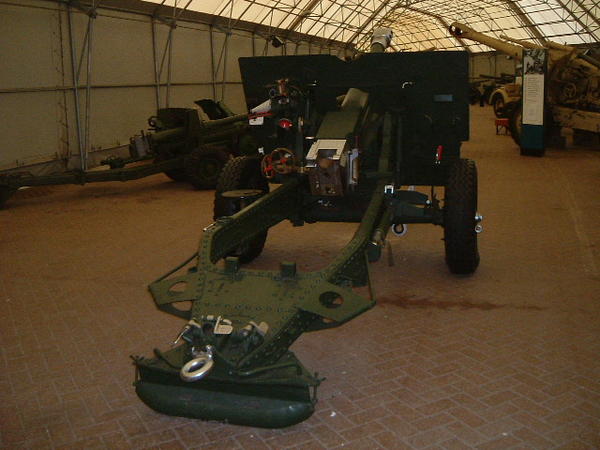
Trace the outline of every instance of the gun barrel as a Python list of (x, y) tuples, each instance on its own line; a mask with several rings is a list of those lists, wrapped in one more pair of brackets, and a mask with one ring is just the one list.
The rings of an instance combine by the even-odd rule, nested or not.
[(509, 37), (509, 36), (503, 34), (499, 36), (501, 39), (518, 44), (525, 48), (532, 49), (542, 49), (546, 47), (524, 40), (521, 40)]
[(202, 126), (208, 128), (216, 128), (234, 123), (248, 121), (248, 114), (240, 114), (232, 116), (221, 119), (202, 121)]
[(156, 132), (149, 135), (151, 140), (153, 144), (157, 144), (169, 141), (173, 141), (182, 139), (185, 137), (186, 131), (184, 127), (178, 127), (176, 128), (168, 129)]
[(595, 67), (596, 69), (600, 69), (600, 60), (594, 58), (584, 54), (579, 54), (578, 57), (584, 60)]
[(199, 138), (200, 141), (206, 143), (212, 143), (222, 141), (230, 140), (233, 138), (242, 134), (247, 130), (248, 126), (247, 122), (238, 122), (229, 125), (215, 128), (204, 128), (201, 132)]
[(559, 43), (552, 41), (547, 41), (546, 45), (547, 45), (548, 48), (567, 52), (571, 52), (576, 51), (576, 48), (568, 45), (559, 44)]
[(520, 61), (522, 61), (523, 47), (511, 44), (507, 42), (486, 35), (478, 32), (465, 25), (458, 22), (454, 22), (449, 26), (449, 31), (451, 35), (461, 39), (470, 39), (488, 46), (511, 56)]
[(393, 33), (391, 29), (387, 28), (378, 28), (374, 30), (371, 40), (371, 53), (379, 53), (383, 52), (391, 45), (391, 41), (393, 37)]

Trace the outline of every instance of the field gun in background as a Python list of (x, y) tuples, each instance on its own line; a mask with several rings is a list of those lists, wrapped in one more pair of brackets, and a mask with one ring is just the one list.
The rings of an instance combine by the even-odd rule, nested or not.
[(188, 181), (198, 189), (210, 189), (214, 188), (222, 169), (231, 157), (258, 153), (256, 144), (249, 133), (248, 114), (235, 114), (229, 110), (225, 104), (208, 99), (195, 101), (210, 120), (204, 120), (197, 108), (159, 108), (157, 114), (148, 118), (149, 131), (133, 136), (128, 147), (129, 154), (127, 158), (110, 156), (100, 163), (111, 168), (103, 170), (77, 170), (47, 175), (33, 175), (28, 172), (12, 170), (0, 174), (0, 210), (15, 191), (22, 187), (29, 186), (72, 184), (84, 184), (94, 182), (125, 181), (137, 179), (163, 172), (170, 178), (176, 181)]
[[(240, 58), (239, 62), (252, 131), (264, 154), (263, 158), (234, 157), (223, 170), (215, 194), (214, 223), (205, 228), (196, 254), (148, 287), (158, 308), (188, 321), (171, 350), (157, 350), (152, 358), (135, 357), (137, 394), (147, 405), (161, 413), (263, 427), (284, 427), (303, 421), (313, 413), (320, 378), (306, 369), (288, 348), (302, 333), (340, 326), (376, 305), (372, 289), (360, 295), (354, 288), (371, 286), (368, 265), (380, 258), (390, 229), (401, 235), (407, 223), (428, 223), (443, 226), (446, 263), (452, 273), (473, 274), (479, 263), (477, 233), (482, 230), (477, 209), (477, 170), (474, 162), (460, 157), (461, 142), (469, 139), (468, 54), (464, 52), (383, 53), (392, 33), (384, 32), (374, 35), (372, 51), (348, 62), (331, 55), (310, 55)], [(254, 270), (242, 267), (261, 254), (270, 228), (286, 219), (296, 227), (317, 222), (348, 222), (358, 224), (354, 236), (324, 269), (314, 272), (300, 272), (295, 261), (282, 261), (276, 270)], [(175, 307), (183, 302), (192, 302), (189, 311)], [(410, 189), (410, 185), (427, 186), (425, 193)], [(444, 187), (444, 198), (439, 198), (435, 187)], [(186, 272), (176, 273), (194, 261)], [(270, 182), (279, 186), (269, 192)]]
[[(451, 34), (462, 39), (470, 39), (488, 46), (508, 55), (522, 63), (524, 49), (543, 49), (547, 51), (548, 59), (546, 81), (547, 85), (545, 99), (546, 110), (545, 119), (547, 131), (552, 132), (561, 127), (576, 129), (596, 134), (600, 134), (600, 61), (586, 54), (584, 50), (571, 46), (548, 41), (543, 46), (523, 40), (518, 40), (502, 35), (502, 40), (478, 32), (461, 23), (455, 22), (448, 28)], [(509, 115), (511, 132), (516, 142), (520, 143), (522, 109), (521, 100), (504, 105), (505, 113)], [(525, 66), (524, 71), (529, 70)]]

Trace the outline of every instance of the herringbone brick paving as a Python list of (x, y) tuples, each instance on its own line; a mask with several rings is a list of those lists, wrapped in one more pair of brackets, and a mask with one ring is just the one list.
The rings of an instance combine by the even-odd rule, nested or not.
[[(292, 348), (307, 367), (327, 378), (320, 387), (316, 413), (305, 422), (285, 430), (266, 430), (164, 416), (153, 412), (138, 400), (132, 388), (133, 372), (129, 354), (149, 355), (154, 347), (167, 348), (182, 322), (155, 309), (145, 286), (195, 251), (202, 228), (211, 221), (212, 192), (195, 192), (160, 175), (134, 182), (46, 188), (19, 192), (0, 215), (0, 444), (4, 448), (106, 448), (329, 449), (333, 448), (446, 449), (600, 449), (600, 198), (600, 152), (580, 150), (550, 150), (544, 159), (519, 157), (509, 137), (494, 135), (490, 110), (475, 107), (471, 139), (464, 154), (477, 160), (480, 174), (480, 209), (485, 218), (480, 243), (483, 263), (473, 277), (454, 277), (445, 270), (440, 227), (411, 225), (407, 237), (391, 239), (394, 264), (390, 267), (387, 255), (371, 267), (378, 306), (340, 328), (303, 335)], [(254, 266), (272, 267), (282, 260), (297, 260), (301, 271), (320, 268), (347, 242), (355, 227), (348, 224), (321, 224), (295, 228), (284, 223), (271, 231), (265, 252)]]

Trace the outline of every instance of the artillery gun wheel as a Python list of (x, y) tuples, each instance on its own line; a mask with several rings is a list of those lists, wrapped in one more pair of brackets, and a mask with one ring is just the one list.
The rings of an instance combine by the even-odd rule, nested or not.
[[(178, 182), (187, 181), (187, 176), (184, 168), (173, 169), (165, 170), (163, 173), (172, 180)], [(154, 163), (159, 163), (175, 157), (170, 152), (162, 152), (157, 155), (154, 160)]]
[[(521, 141), (522, 129), (522, 105), (520, 104), (516, 106), (510, 115), (509, 120), (509, 129), (512, 137), (516, 144), (520, 146)], [(520, 148), (520, 154), (524, 156), (533, 156), (540, 157), (544, 156), (545, 152), (545, 148), (539, 149), (528, 149)], [(546, 124), (546, 128), (550, 129), (550, 124)]]
[(495, 94), (491, 101), (494, 113), (497, 118), (503, 118), (507, 117), (505, 110), (505, 103), (503, 97), (499, 94)]
[(511, 136), (516, 144), (520, 146), (521, 137), (522, 129), (522, 105), (517, 105), (510, 111), (509, 118), (509, 129)]
[[(238, 212), (239, 208), (235, 203), (221, 195), (224, 192), (243, 189), (254, 189), (263, 191), (265, 194), (269, 192), (269, 185), (266, 179), (261, 175), (261, 161), (258, 157), (240, 156), (232, 159), (226, 164), (221, 173), (216, 188), (214, 204), (214, 219), (224, 216), (229, 216)], [(229, 256), (237, 256), (242, 263), (246, 263), (251, 261), (260, 255), (264, 247), (267, 236), (267, 231), (264, 231), (250, 240), (247, 244), (241, 246), (234, 250)]]
[(210, 189), (214, 188), (224, 167), (229, 159), (229, 154), (220, 147), (204, 145), (192, 150), (185, 158), (185, 171), (187, 179), (196, 189)]
[(5, 204), (15, 191), (15, 190), (10, 188), (7, 186), (0, 186), (0, 209), (4, 208)]
[(444, 234), (446, 262), (451, 272), (457, 274), (469, 274), (474, 272), (478, 266), (480, 260), (477, 243), (477, 234), (476, 230), (477, 222), (477, 169), (474, 161), (466, 159), (460, 159), (450, 167), (448, 179), (445, 188), (444, 213)]

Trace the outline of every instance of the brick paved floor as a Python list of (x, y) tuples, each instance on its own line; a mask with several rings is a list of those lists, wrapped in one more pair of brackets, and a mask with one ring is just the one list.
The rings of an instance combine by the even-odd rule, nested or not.
[[(447, 272), (443, 260), (442, 229), (431, 226), (411, 226), (405, 238), (391, 238), (395, 265), (389, 266), (387, 256), (371, 268), (379, 305), (341, 328), (302, 336), (292, 347), (304, 364), (327, 378), (320, 389), (316, 414), (305, 422), (285, 430), (265, 430), (163, 416), (147, 408), (134, 394), (131, 354), (149, 355), (154, 347), (166, 348), (182, 322), (156, 310), (145, 286), (194, 251), (202, 228), (211, 221), (212, 192), (198, 192), (159, 175), (135, 182), (41, 188), (19, 191), (0, 216), (0, 445), (5, 448), (358, 448), (501, 449), (600, 448), (600, 227), (600, 152), (580, 150), (550, 151), (544, 159), (520, 157), (509, 136), (496, 136), (490, 109), (473, 108), (472, 140), (465, 147), (465, 154), (477, 160), (480, 173), (480, 209), (486, 219), (480, 241), (482, 264), (474, 277), (454, 277)], [(265, 253), (254, 265), (271, 268), (284, 259), (297, 259), (300, 269), (314, 269), (325, 264), (349, 239), (355, 226), (342, 224), (318, 224), (295, 229), (285, 223), (271, 231)]]

